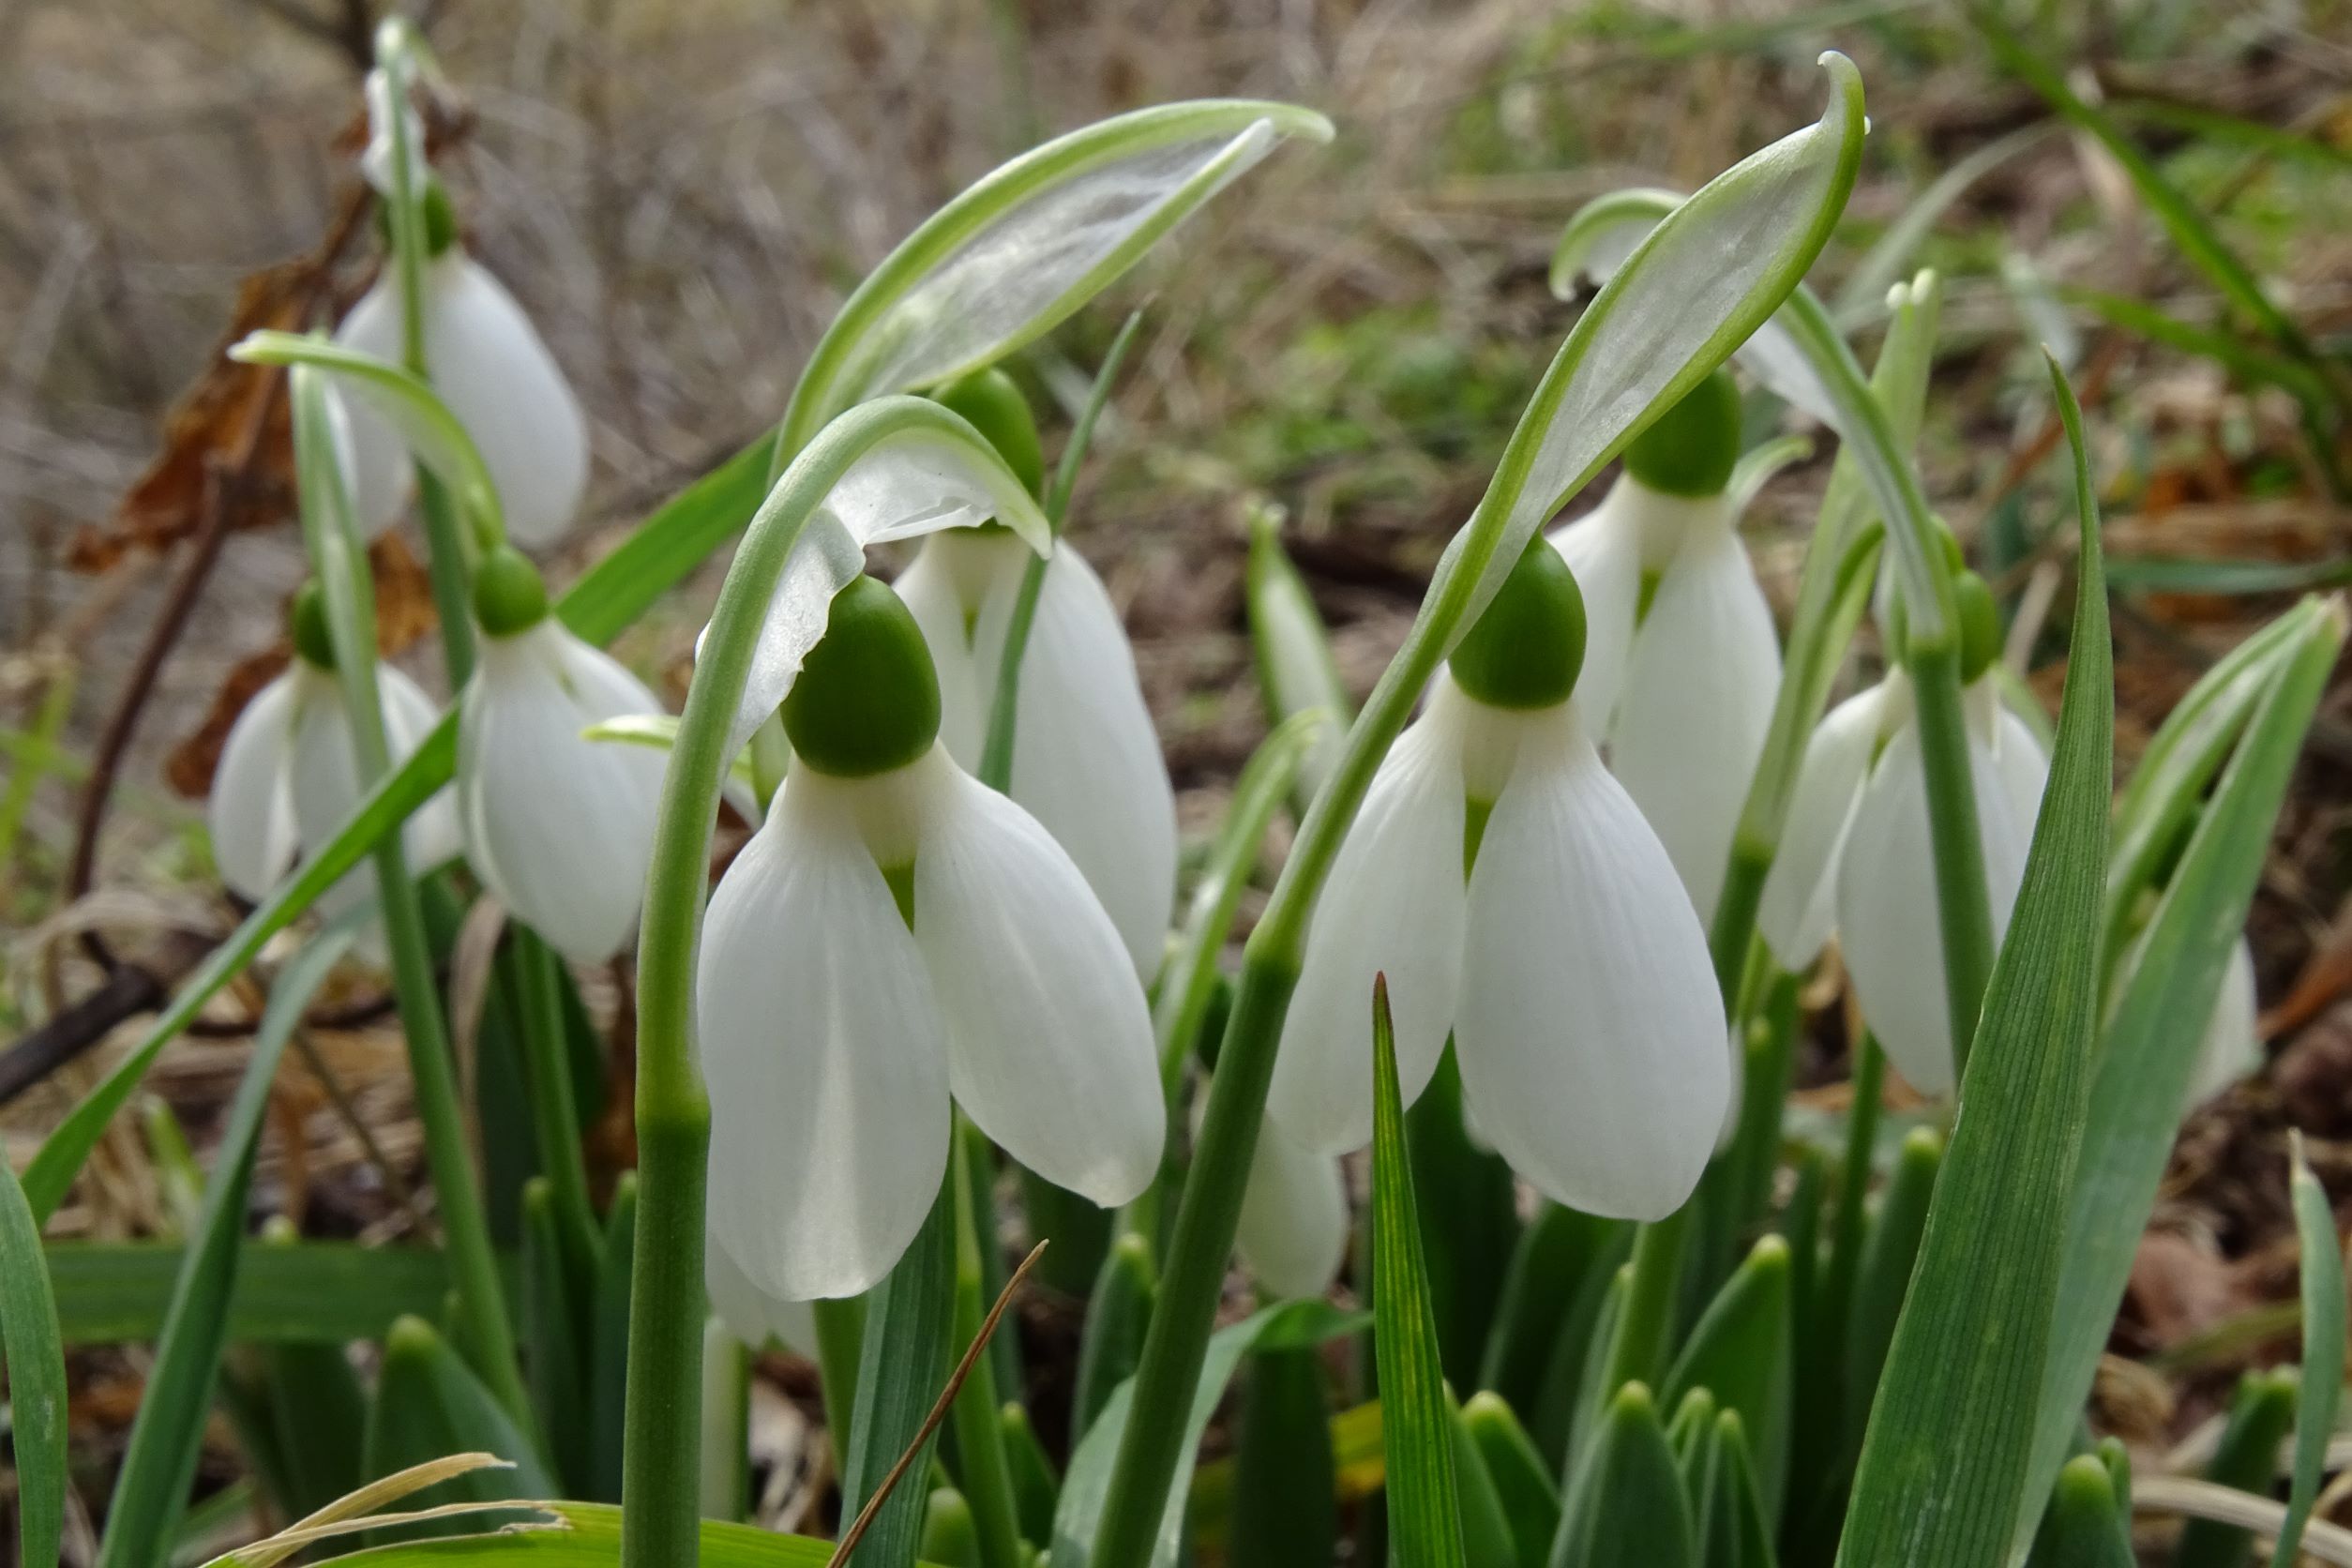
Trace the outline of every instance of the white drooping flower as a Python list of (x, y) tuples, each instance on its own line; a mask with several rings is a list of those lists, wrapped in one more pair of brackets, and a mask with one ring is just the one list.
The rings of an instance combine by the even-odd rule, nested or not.
[(1585, 672), (1577, 686), (1577, 704), (1600, 729), (1609, 766), (1663, 841), (1702, 920), (1711, 920), (1741, 807), (1769, 728), (1781, 661), (1772, 611), (1736, 530), (1738, 501), (1726, 490), (1738, 454), (1739, 400), (1726, 374), (1717, 371), (1650, 428), (1627, 452), (1626, 470), (1596, 510), (1550, 535), (1583, 588), (1589, 628)]
[(634, 932), (646, 875), (665, 765), (664, 754), (652, 748), (591, 741), (582, 731), (611, 719), (664, 713), (659, 698), (617, 661), (580, 639), (547, 611), (536, 575), (518, 552), (504, 547), (483, 559), (475, 592), (482, 627), (476, 671), (460, 696), (456, 787), (469, 861), (504, 905), (565, 956), (581, 962), (599, 962), (622, 951)]
[(1726, 1110), (1730, 1072), (1725, 1015), (1697, 917), (1657, 836), (1598, 757), (1577, 692), (1583, 640), (1575, 582), (1557, 552), (1533, 543), (1380, 768), (1319, 901), (1274, 1072), (1268, 1111), (1295, 1140), (1328, 1155), (1364, 1144), (1372, 1127), (1371, 999), (1375, 973), (1387, 975), (1401, 1089), (1409, 1104), (1428, 1085), (1451, 1033), (1464, 1086), (1466, 1113), (1506, 1161), (1547, 1197), (1597, 1214), (1655, 1220), (1681, 1206), (1703, 1171)]
[(919, 628), (888, 588), (861, 576), (833, 597), (823, 637), (807, 654), (781, 705), (795, 761), (764, 822), (714, 892), (703, 928), (698, 983), (698, 1037), (713, 1106), (710, 1219), (715, 1237), (761, 1294), (784, 1302), (846, 1296), (872, 1287), (896, 1261), (929, 1210), (948, 1165), (952, 1104), (1030, 1170), (1107, 1207), (1131, 1200), (1157, 1173), (1166, 1121), (1148, 1014), (1124, 945), (1068, 853), (1020, 806), (972, 780), (938, 742), (940, 692)]
[(736, 1339), (756, 1351), (773, 1342), (796, 1354), (812, 1355), (818, 1347), (813, 1312), (809, 1303), (771, 1297), (755, 1286), (727, 1251), (719, 1236), (706, 1232), (704, 1252), (706, 1293), (714, 1315)]
[(1323, 1296), (1336, 1279), (1347, 1256), (1350, 1233), (1350, 1216), (1344, 1172), (1336, 1157), (1304, 1147), (1270, 1116), (1263, 1119), (1244, 1188), (1234, 1244), (1240, 1259), (1268, 1297), (1283, 1300)]
[[(421, 165), (423, 137), (410, 108), (413, 190), (425, 202), (430, 250), (422, 276), (424, 358), (433, 388), (473, 440), (495, 485), (510, 535), (526, 543), (544, 543), (562, 534), (577, 517), (589, 473), (586, 418), (561, 369), (519, 303), (500, 281), (465, 253), (443, 197)], [(407, 507), (415, 480), (410, 452), (392, 424), (360, 400), (351, 400), (352, 477), (356, 517), (370, 536), (387, 529)], [(335, 330), (337, 343), (397, 364), (404, 359), (404, 319), (398, 271), (387, 257), (381, 275)], [(374, 73), (369, 94), (372, 133), (362, 170), (383, 196), (393, 196), (388, 98)]]
[[(305, 588), (294, 614), (296, 652), (286, 670), (251, 698), (226, 737), (211, 790), (207, 811), (215, 860), (224, 883), (242, 897), (259, 902), (299, 860), (318, 852), (345, 825), (364, 797), (349, 710), (331, 665), (332, 654), (315, 588)], [(436, 727), (441, 714), (410, 677), (388, 664), (376, 672), (388, 759), (397, 768)], [(409, 818), (401, 839), (410, 867), (419, 872), (454, 856), (460, 846), (452, 804), (444, 791)], [(373, 866), (364, 862), (341, 878), (318, 902), (323, 912), (335, 913), (374, 897)]]
[[(1099, 578), (1069, 544), (1058, 543), (1048, 562), (1022, 661), (1018, 692), (1010, 795), (1039, 821), (1077, 863), (1117, 927), (1137, 972), (1148, 978), (1158, 968), (1174, 899), (1179, 838), (1172, 790), (1123, 626)], [(959, 765), (976, 769), (984, 748), (1007, 634), (1030, 551), (1016, 535), (1000, 529), (942, 531), (929, 536), (897, 586), (924, 634), (940, 671), (942, 741)]]
[(2204, 1034), (2181, 1109), (2184, 1117), (2262, 1067), (2264, 1061), (2257, 1009), (2256, 979), (2250, 943), (2241, 936), (2231, 955), (2216, 999), (2213, 1015)]

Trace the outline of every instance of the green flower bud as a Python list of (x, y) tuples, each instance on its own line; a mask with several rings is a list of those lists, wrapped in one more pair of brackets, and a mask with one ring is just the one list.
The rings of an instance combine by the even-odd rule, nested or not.
[(1954, 576), (1954, 592), (1959, 627), (1960, 672), (1964, 684), (1975, 682), (2001, 655), (2002, 632), (1998, 607), (1987, 584), (1979, 574), (1963, 569)]
[(316, 580), (305, 581), (294, 596), (289, 611), (289, 632), (296, 653), (304, 661), (322, 671), (333, 671), (337, 663), (323, 589)]
[(542, 577), (530, 561), (512, 546), (501, 544), (485, 555), (476, 567), (473, 596), (475, 615), (485, 633), (501, 638), (518, 635), (538, 624), (548, 614), (548, 598)]
[(932, 391), (931, 398), (969, 421), (995, 450), (1032, 496), (1043, 498), (1044, 462), (1039, 434), (1027, 400), (1010, 377), (992, 366)]
[(1532, 539), (1491, 603), (1456, 647), (1449, 661), (1454, 679), (1466, 694), (1493, 707), (1522, 710), (1550, 707), (1566, 701), (1573, 691), (1584, 658), (1587, 633), (1584, 602), (1575, 576), (1558, 550), (1540, 535)]
[(1625, 450), (1626, 471), (1651, 490), (1681, 496), (1712, 496), (1725, 490), (1740, 454), (1741, 410), (1738, 390), (1727, 370), (1718, 369), (1695, 386), (1681, 400), (1659, 415)]
[(925, 755), (938, 735), (942, 701), (936, 671), (917, 623), (895, 592), (878, 580), (863, 575), (833, 597), (825, 633), (810, 652), (779, 711), (786, 733), (800, 762), (822, 774), (844, 777), (870, 776), (906, 765)]

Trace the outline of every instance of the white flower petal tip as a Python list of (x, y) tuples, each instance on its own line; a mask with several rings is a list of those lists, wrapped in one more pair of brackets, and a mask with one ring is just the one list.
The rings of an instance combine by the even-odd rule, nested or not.
[(809, 1303), (774, 1298), (761, 1291), (728, 1253), (723, 1241), (714, 1234), (705, 1238), (705, 1289), (714, 1315), (735, 1339), (756, 1351), (775, 1344), (794, 1354), (812, 1355), (817, 1348), (813, 1310)]
[(1782, 968), (1798, 972), (1810, 967), (1824, 946), (1834, 924), (1836, 874), (1840, 856), (1878, 737), (1884, 706), (1884, 688), (1876, 686), (1841, 702), (1825, 716), (1806, 744), (1778, 851), (1767, 877), (1757, 911), (1757, 927)]
[[(556, 538), (576, 520), (587, 483), (589, 455), (586, 418), (559, 365), (520, 305), (498, 279), (454, 247), (426, 265), (424, 308), (426, 361), (436, 391), (478, 448), (497, 490), (508, 531), (519, 544), (541, 544)], [(352, 488), (357, 515), (369, 532), (380, 532), (400, 516), (413, 490), (413, 468), (405, 445), (390, 423), (359, 401), (348, 400)], [(398, 363), (401, 356), (402, 319), (397, 279), (387, 274), (371, 288), (337, 328), (337, 342)]]
[(943, 778), (916, 863), (913, 930), (944, 1019), (951, 1086), (957, 1102), (984, 1132), (1037, 1175), (1106, 1207), (1126, 1203), (1147, 1187), (1159, 1169), (1167, 1119), (1148, 1010), (1120, 939), (1070, 857), (1034, 818), (934, 753)]
[(591, 741), (581, 731), (613, 717), (663, 712), (659, 699), (622, 667), (550, 619), (513, 638), (483, 638), (480, 667), (461, 698), (456, 791), (467, 850), (475, 869), (506, 907), (568, 957), (582, 962), (600, 962), (623, 950), (635, 931), (667, 755), (652, 748)]
[(770, 1299), (804, 1301), (854, 1296), (881, 1280), (919, 1229), (945, 1173), (951, 1127), (946, 1048), (939, 1006), (921, 956), (858, 830), (852, 789), (797, 769), (780, 790), (768, 819), (720, 881), (706, 915), (699, 963), (696, 1032), (713, 1109), (709, 1206), (711, 1230), (753, 1286)]
[(1290, 1139), (1278, 1123), (1268, 1119), (1261, 1126), (1245, 1187), (1236, 1237), (1238, 1256), (1267, 1294), (1281, 1300), (1322, 1297), (1335, 1281), (1346, 1258), (1350, 1235), (1350, 1216), (1343, 1170), (1335, 1158), (1307, 1150)]
[[(1050, 545), (1051, 530), (1036, 502), (991, 455), (946, 424), (918, 423), (884, 434), (852, 461), (794, 541), (758, 634), (750, 672), (731, 730), (730, 754), (735, 753), (784, 700), (808, 654), (824, 632), (833, 596), (863, 572), (867, 546), (1000, 520), (1032, 550), (1041, 552)], [(940, 409), (940, 420), (954, 418)]]
[(249, 701), (225, 738), (206, 807), (215, 865), (228, 889), (249, 901), (261, 900), (293, 864), (299, 843), (290, 780), (292, 739), (303, 672), (297, 668), (271, 681)]
[(1573, 720), (1565, 715), (1527, 728), (1511, 781), (1495, 805), (1469, 882), (1465, 963), (1454, 1032), (1468, 1101), (1481, 1128), (1513, 1168), (1548, 1197), (1596, 1214), (1652, 1221), (1687, 1201), (1714, 1147), (1731, 1095), (1726, 1027), (1702, 929), (1663, 846)]

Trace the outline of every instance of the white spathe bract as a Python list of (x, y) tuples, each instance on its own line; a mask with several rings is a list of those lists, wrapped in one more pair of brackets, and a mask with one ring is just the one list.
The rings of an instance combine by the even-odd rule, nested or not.
[(1051, 529), (1035, 501), (990, 450), (933, 426), (914, 426), (891, 431), (864, 450), (837, 482), (792, 544), (756, 640), (751, 667), (731, 727), (728, 755), (736, 755), (786, 698), (804, 660), (825, 632), (833, 597), (864, 572), (864, 550), (870, 545), (999, 520), (1040, 554), (1051, 546)]
[[(495, 486), (508, 532), (520, 544), (545, 543), (561, 535), (577, 517), (588, 476), (588, 437), (584, 415), (558, 364), (519, 304), (498, 279), (454, 245), (423, 265), (425, 359), (433, 389), (470, 435)], [(352, 430), (352, 477), (357, 517), (369, 535), (381, 533), (402, 514), (414, 485), (410, 453), (396, 428), (361, 399), (345, 399)], [(397, 274), (389, 265), (335, 331), (337, 343), (397, 364), (403, 358), (403, 315)]]
[(470, 863), (505, 906), (566, 956), (580, 962), (601, 961), (623, 950), (634, 931), (649, 859), (667, 753), (652, 747), (588, 740), (581, 731), (611, 719), (664, 712), (656, 696), (611, 656), (582, 641), (550, 615), (515, 637), (483, 636), (477, 671), (461, 696), (456, 786)]
[[(1156, 1174), (1166, 1127), (1149, 1018), (1120, 939), (1067, 855), (1020, 807), (976, 783), (937, 745), (913, 763), (873, 777), (844, 780), (798, 765), (711, 898), (699, 958), (697, 1034), (713, 1106), (710, 1217), (714, 1234), (753, 1286), (771, 1299), (797, 1301), (854, 1295), (877, 1283), (903, 1252), (935, 1199), (949, 1158), (951, 1096), (990, 1138), (1038, 1175), (1108, 1207), (1132, 1199)], [(890, 878), (911, 893), (911, 917), (902, 914)]]
[[(261, 901), (301, 857), (316, 853), (345, 825), (368, 792), (361, 784), (348, 710), (337, 677), (296, 656), (284, 672), (263, 687), (247, 705), (225, 739), (207, 806), (215, 862), (227, 887), (248, 900)], [(395, 767), (407, 759), (437, 725), (440, 712), (415, 682), (397, 669), (384, 665), (377, 677), (386, 749)], [(446, 791), (438, 792), (408, 820), (401, 842), (411, 867), (421, 871), (454, 856), (460, 848), (456, 815)], [(330, 915), (374, 897), (373, 868), (365, 862), (345, 875), (317, 902)]]
[(1347, 1254), (1350, 1232), (1350, 1218), (1344, 1173), (1336, 1157), (1304, 1147), (1270, 1117), (1263, 1119), (1244, 1189), (1235, 1243), (1239, 1258), (1267, 1295), (1279, 1299), (1319, 1298), (1334, 1284)]
[(1587, 616), (1587, 651), (1577, 688), (1578, 706), (1604, 726), (1609, 766), (1659, 835), (1702, 920), (1711, 919), (1744, 797), (1768, 732), (1781, 663), (1771, 610), (1737, 533), (1728, 498), (1666, 495), (1629, 475), (1621, 476), (1597, 509), (1550, 535), (1582, 588)]
[[(1702, 930), (1663, 845), (1596, 754), (1575, 700), (1545, 710), (1505, 711), (1475, 701), (1441, 672), (1422, 717), (1403, 734), (1378, 774), (1320, 897), (1274, 1072), (1268, 1111), (1294, 1139), (1328, 1154), (1363, 1145), (1371, 1132), (1371, 996), (1375, 972), (1387, 974), (1402, 1093), (1409, 1104), (1425, 1088), (1452, 1032), (1470, 1117), (1500, 1155), (1546, 1196), (1593, 1214), (1649, 1220), (1670, 1214), (1687, 1199), (1713, 1149), (1729, 1094), (1728, 1034)], [(1464, 831), (1471, 800), (1492, 807), (1466, 880)]]
[[(1118, 928), (1138, 973), (1148, 978), (1159, 965), (1175, 893), (1179, 838), (1173, 792), (1124, 629), (1103, 584), (1082, 557), (1063, 542), (1049, 559), (1020, 669), (1010, 792), (1067, 850)], [(1009, 627), (1030, 551), (1018, 537), (994, 530), (943, 532), (931, 535), (896, 587), (922, 629), (941, 679), (942, 740), (959, 765), (976, 769), (984, 748)]]

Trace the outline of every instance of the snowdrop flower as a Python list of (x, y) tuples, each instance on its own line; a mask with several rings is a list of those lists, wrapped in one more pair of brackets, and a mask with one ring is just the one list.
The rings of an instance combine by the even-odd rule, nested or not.
[(919, 1228), (948, 1167), (952, 1101), (1001, 1147), (1044, 1178), (1108, 1207), (1134, 1199), (1157, 1172), (1166, 1122), (1147, 1009), (1120, 938), (1069, 856), (1020, 806), (972, 780), (939, 743), (942, 694), (914, 619), (888, 587), (860, 576), (832, 598), (826, 627), (781, 704), (795, 761), (764, 822), (713, 894), (702, 932), (697, 995), (699, 1046), (713, 1101), (710, 1223), (716, 1241), (763, 1296), (788, 1301), (851, 1296), (882, 1279)]
[(1558, 551), (1536, 540), (1434, 683), (1422, 716), (1400, 737), (1376, 776), (1320, 897), (1274, 1072), (1269, 1112), (1295, 1140), (1327, 1155), (1366, 1143), (1372, 1125), (1370, 1003), (1375, 972), (1388, 975), (1402, 1092), (1410, 1104), (1429, 1082), (1452, 1033), (1470, 1116), (1501, 1156), (1547, 1197), (1597, 1214), (1655, 1220), (1685, 1201), (1712, 1152), (1730, 1092), (1726, 1025), (1699, 921), (1657, 836), (1597, 755), (1580, 696), (1585, 625), (1576, 580)]
[(517, 550), (503, 547), (486, 555), (476, 572), (475, 610), (482, 632), (476, 672), (460, 697), (456, 788), (470, 863), (505, 906), (567, 957), (585, 963), (609, 959), (626, 944), (635, 928), (649, 857), (666, 756), (651, 748), (590, 741), (581, 731), (605, 720), (665, 711), (656, 695), (613, 658), (576, 637), (550, 613), (539, 575)]
[(1712, 918), (1740, 812), (1765, 740), (1781, 671), (1772, 614), (1736, 531), (1737, 517), (1726, 490), (1739, 452), (1740, 403), (1728, 373), (1718, 370), (1655, 422), (1627, 451), (1624, 472), (1597, 509), (1550, 535), (1584, 591), (1589, 630), (1585, 671), (1577, 688), (1577, 704), (1605, 742), (1609, 766), (1662, 840), (1702, 921)]
[[(1877, 685), (1832, 709), (1808, 741), (1783, 839), (1758, 905), (1758, 927), (1778, 963), (1802, 971), (1836, 929), (1863, 1018), (1898, 1070), (1922, 1094), (1947, 1094), (1954, 1078), (1923, 757), (1907, 678), (1896, 668)], [(2047, 755), (2029, 728), (2001, 702), (1993, 667), (2000, 643), (1998, 612), (1982, 579), (1963, 571), (1955, 581), (1961, 624), (1965, 720), (1996, 942), (2004, 934), (2017, 892), (2047, 770)]]
[(2183, 1118), (2261, 1067), (2264, 1062), (2257, 1010), (2256, 979), (2250, 945), (2241, 935), (2224, 971), (2212, 1017), (2206, 1030), (2182, 1108)]
[[(318, 852), (344, 825), (366, 793), (359, 777), (350, 716), (338, 678), (321, 594), (316, 584), (307, 584), (296, 597), (290, 625), (295, 654), (285, 671), (263, 687), (247, 705), (225, 739), (207, 807), (215, 860), (225, 885), (249, 901), (264, 899), (298, 859)], [(395, 766), (414, 752), (439, 721), (437, 706), (405, 673), (385, 664), (377, 676), (385, 741)], [(439, 792), (408, 821), (401, 839), (410, 866), (422, 870), (457, 854), (460, 837), (448, 795)], [(374, 869), (365, 863), (345, 875), (318, 902), (323, 912), (333, 914), (374, 898)]]
[[(427, 219), (428, 251), (422, 278), (425, 362), (436, 391), (472, 438), (490, 471), (512, 536), (528, 544), (552, 540), (575, 520), (587, 481), (588, 447), (585, 415), (548, 347), (509, 291), (463, 251), (444, 190), (415, 162)], [(353, 437), (353, 487), (359, 523), (372, 535), (396, 521), (410, 501), (414, 471), (408, 450), (392, 425), (355, 399), (347, 403)], [(387, 260), (380, 277), (337, 327), (336, 342), (398, 364), (403, 359), (404, 314), (397, 268)], [(383, 196), (393, 196), (389, 98), (373, 73), (369, 94), (372, 135), (362, 171)], [(421, 160), (422, 128), (411, 128), (412, 160)]]
[[(1172, 790), (1123, 626), (1098, 576), (1065, 542), (1049, 559), (1021, 664), (1009, 792), (1067, 851), (1115, 923), (1138, 973), (1149, 978), (1160, 963), (1174, 898), (1179, 836)], [(1007, 632), (1031, 550), (1007, 528), (993, 526), (932, 533), (896, 586), (925, 635), (940, 676), (942, 741), (958, 765), (974, 770), (984, 750)], [(950, 387), (940, 399), (972, 421), (1033, 490), (1043, 468), (1025, 402), (1000, 371)]]
[(1334, 1284), (1348, 1253), (1351, 1222), (1344, 1172), (1335, 1157), (1301, 1145), (1271, 1116), (1262, 1122), (1244, 1190), (1236, 1236), (1236, 1253), (1268, 1297), (1284, 1300), (1320, 1297)]

